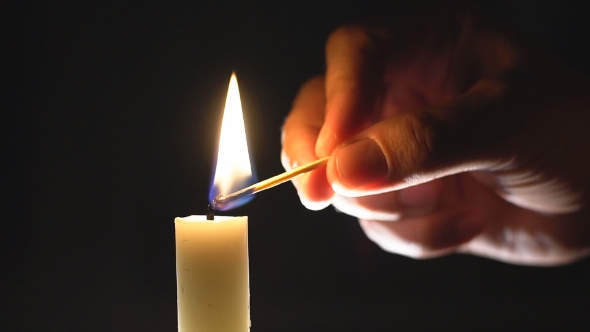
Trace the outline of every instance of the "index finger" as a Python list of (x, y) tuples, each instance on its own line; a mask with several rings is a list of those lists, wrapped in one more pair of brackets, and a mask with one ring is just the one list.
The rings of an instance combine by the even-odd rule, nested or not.
[[(292, 109), (283, 127), (282, 152), (282, 164), (288, 170), (316, 160), (315, 148), (316, 140), (324, 119), (325, 97), (324, 76), (314, 78), (303, 85), (293, 103)], [(293, 182), (297, 189), (302, 202), (308, 208), (314, 210), (325, 208), (329, 203), (334, 194), (327, 180), (325, 165), (313, 171), (295, 178)]]
[(284, 167), (288, 170), (313, 161), (317, 159), (315, 152), (315, 144), (324, 120), (324, 114), (323, 109), (325, 106), (324, 77), (320, 76), (310, 80), (303, 85), (297, 95), (292, 105), (292, 108), (284, 123), (282, 131), (282, 139), (283, 159), (288, 159), (283, 161)]
[(331, 34), (326, 46), (326, 59), (327, 63), (326, 82), (326, 99), (325, 120), (319, 135), (315, 150), (317, 155), (321, 157), (329, 155), (335, 147), (369, 124), (373, 115), (378, 92), (383, 80), (385, 63), (381, 42), (382, 37), (375, 31), (356, 26), (354, 27), (342, 27)]

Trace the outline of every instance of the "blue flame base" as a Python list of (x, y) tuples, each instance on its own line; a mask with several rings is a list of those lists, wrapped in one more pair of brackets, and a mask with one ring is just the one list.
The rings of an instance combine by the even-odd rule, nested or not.
[[(230, 192), (221, 192), (220, 188), (212, 183), (211, 188), (209, 195), (209, 203), (213, 204), (214, 199), (220, 195), (227, 195), (240, 190), (247, 187), (251, 186), (257, 182), (257, 176), (251, 176), (253, 177), (239, 181), (235, 181), (229, 191)], [(247, 196), (234, 200), (228, 202), (222, 206), (214, 207), (218, 210), (222, 211), (226, 211), (237, 208), (251, 201), (254, 197), (254, 195), (247, 195)]]

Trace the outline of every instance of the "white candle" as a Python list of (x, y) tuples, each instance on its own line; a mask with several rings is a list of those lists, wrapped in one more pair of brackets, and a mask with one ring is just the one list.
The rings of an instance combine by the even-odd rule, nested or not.
[(247, 217), (230, 217), (216, 216), (214, 220), (206, 220), (206, 216), (191, 216), (184, 218), (175, 218), (176, 240), (177, 287), (179, 332), (234, 332), (249, 331), (250, 324), (249, 311), (249, 286)]
[[(207, 216), (191, 216), (184, 218), (175, 218), (177, 278), (179, 332), (240, 332), (249, 331), (250, 324), (249, 309), (249, 287), (247, 217), (231, 217), (215, 216), (214, 220), (207, 220)], [(248, 185), (254, 178), (249, 158), (240, 97), (236, 75), (231, 75), (221, 128), (217, 162), (211, 195), (227, 194), (241, 186)], [(234, 204), (225, 208), (237, 207), (240, 202)]]

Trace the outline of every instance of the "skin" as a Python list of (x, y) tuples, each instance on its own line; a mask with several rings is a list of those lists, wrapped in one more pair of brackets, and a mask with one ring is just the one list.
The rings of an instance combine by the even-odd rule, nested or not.
[(378, 19), (369, 24), (342, 27), (331, 34), (326, 46), (327, 73), (309, 80), (301, 87), (283, 128), (282, 163), (287, 170), (325, 156), (332, 156), (327, 166), (297, 178), (294, 183), (304, 206), (315, 211), (330, 206), (356, 217), (369, 238), (387, 251), (416, 258), (429, 258), (457, 252), (473, 254), (515, 264), (548, 266), (569, 263), (590, 254), (590, 178), (587, 171), (590, 160), (590, 85), (586, 80), (525, 40), (499, 26), (492, 20), (468, 8), (442, 6), (429, 14), (410, 8), (400, 12), (389, 12), (382, 24)]

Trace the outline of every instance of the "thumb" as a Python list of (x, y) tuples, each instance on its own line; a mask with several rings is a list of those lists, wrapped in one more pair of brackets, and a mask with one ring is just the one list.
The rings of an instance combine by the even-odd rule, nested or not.
[[(467, 171), (491, 169), (501, 164), (502, 157), (510, 153), (504, 149), (514, 129), (518, 127), (522, 117), (511, 112), (507, 106), (502, 84), (495, 81), (481, 81), (467, 93), (449, 104), (419, 112), (404, 113), (373, 125), (338, 147), (333, 153), (327, 169), (328, 179), (335, 191), (344, 196), (361, 196), (391, 191), (426, 182), (440, 177)], [(510, 112), (510, 118), (501, 114)]]

